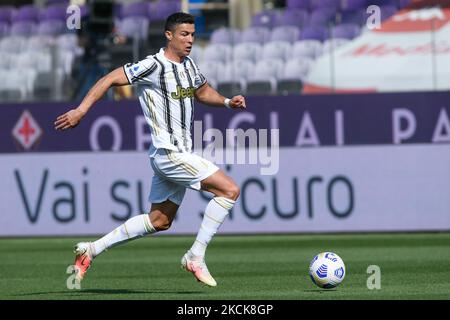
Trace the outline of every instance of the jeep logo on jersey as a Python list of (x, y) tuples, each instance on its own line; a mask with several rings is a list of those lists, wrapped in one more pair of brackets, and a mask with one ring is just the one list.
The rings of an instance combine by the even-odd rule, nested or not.
[(184, 87), (178, 86), (176, 87), (177, 91), (176, 92), (172, 92), (170, 96), (174, 99), (180, 100), (178, 99), (192, 98), (194, 95), (195, 90), (194, 87), (182, 88)]

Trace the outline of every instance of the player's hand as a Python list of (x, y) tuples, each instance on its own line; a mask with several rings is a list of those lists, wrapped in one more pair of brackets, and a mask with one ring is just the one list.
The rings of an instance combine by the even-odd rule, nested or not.
[(246, 107), (245, 98), (241, 95), (237, 95), (239, 96), (235, 96), (230, 100), (230, 104), (231, 108), (241, 108), (245, 109)]
[(54, 123), (56, 131), (57, 130), (65, 130), (76, 127), (79, 123), (84, 115), (84, 113), (77, 109), (73, 109), (58, 117)]

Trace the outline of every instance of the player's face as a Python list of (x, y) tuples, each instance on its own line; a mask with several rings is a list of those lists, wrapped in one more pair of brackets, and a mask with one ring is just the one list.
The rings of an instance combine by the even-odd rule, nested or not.
[(186, 56), (190, 54), (194, 40), (195, 28), (194, 24), (183, 23), (185, 24), (180, 24), (176, 25), (175, 30), (172, 32), (168, 31), (168, 36), (172, 50), (176, 52), (180, 56)]

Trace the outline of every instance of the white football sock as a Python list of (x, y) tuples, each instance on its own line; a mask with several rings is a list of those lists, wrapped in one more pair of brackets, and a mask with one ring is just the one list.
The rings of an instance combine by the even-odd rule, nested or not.
[(201, 226), (195, 241), (190, 250), (192, 254), (199, 256), (204, 256), (205, 254), (206, 248), (213, 237), (227, 216), (234, 205), (235, 201), (222, 197), (214, 197), (208, 204), (206, 208)]
[(155, 232), (157, 232), (151, 223), (148, 214), (143, 214), (136, 216), (129, 219), (124, 223), (112, 231), (96, 241), (91, 244), (94, 250), (93, 257), (97, 256), (106, 250), (117, 245), (133, 240)]

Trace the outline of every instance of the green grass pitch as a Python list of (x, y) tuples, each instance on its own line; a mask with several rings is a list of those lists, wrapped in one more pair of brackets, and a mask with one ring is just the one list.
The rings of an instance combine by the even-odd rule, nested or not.
[[(180, 259), (194, 240), (194, 236), (161, 236), (148, 237), (111, 249), (96, 259), (81, 286), (81, 290), (67, 289), (67, 267), (73, 263), (72, 246), (81, 239), (64, 238), (0, 239), (0, 299), (148, 299), (195, 300), (208, 299), (217, 300), (236, 299), (240, 300), (289, 299), (450, 299), (450, 233), (413, 233), (409, 234), (271, 235), (227, 236), (217, 234), (207, 251), (207, 265), (219, 284), (216, 288), (208, 288), (195, 281), (192, 275), (180, 269)], [(313, 284), (308, 275), (308, 265), (314, 255), (323, 251), (333, 251), (342, 257), (346, 265), (346, 276), (341, 286), (331, 290), (320, 289)], [(375, 264), (381, 268), (381, 289), (368, 290), (367, 285), (367, 267)]]

